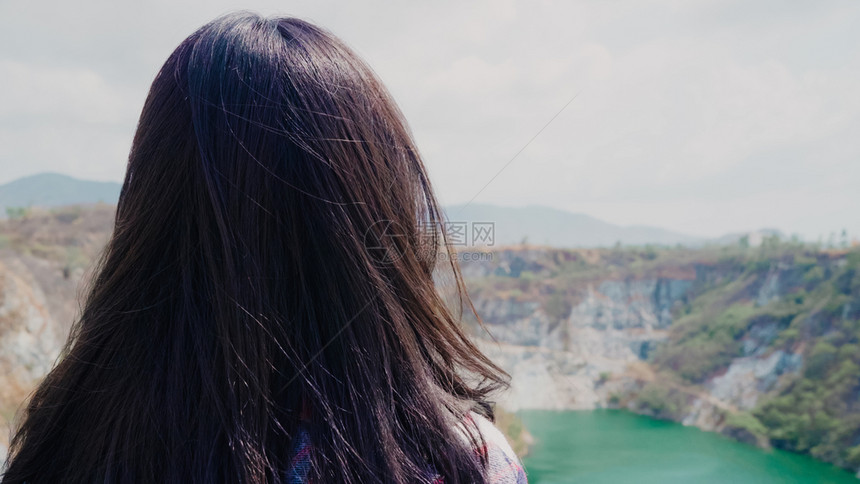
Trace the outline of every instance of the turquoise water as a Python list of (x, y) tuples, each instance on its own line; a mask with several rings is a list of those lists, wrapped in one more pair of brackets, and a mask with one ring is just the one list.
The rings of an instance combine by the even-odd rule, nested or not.
[(531, 452), (524, 460), (531, 484), (604, 483), (702, 483), (837, 483), (860, 484), (853, 474), (807, 457), (782, 451), (763, 451), (716, 434), (670, 422), (656, 420), (617, 410), (575, 411), (524, 411), (519, 414), (536, 440)]

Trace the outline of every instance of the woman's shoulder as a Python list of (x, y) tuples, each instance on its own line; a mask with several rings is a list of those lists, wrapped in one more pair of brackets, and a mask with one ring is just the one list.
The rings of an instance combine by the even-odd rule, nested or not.
[[(474, 451), (486, 457), (487, 465), (487, 484), (527, 484), (526, 473), (521, 463), (502, 432), (491, 422), (486, 418), (474, 412), (470, 412), (466, 417), (466, 425), (480, 432), (480, 437), (477, 441), (480, 447)], [(294, 444), (291, 466), (286, 476), (285, 484), (306, 484), (311, 463), (310, 454), (312, 447), (309, 435), (302, 426)], [(433, 484), (443, 483), (442, 478), (437, 478)]]
[(527, 480), (525, 471), (519, 459), (511, 447), (503, 433), (488, 419), (475, 412), (470, 412), (467, 419), (474, 423), (474, 427), (479, 431), (483, 439), (483, 447), (475, 450), (487, 457), (487, 482), (491, 484), (526, 484)]

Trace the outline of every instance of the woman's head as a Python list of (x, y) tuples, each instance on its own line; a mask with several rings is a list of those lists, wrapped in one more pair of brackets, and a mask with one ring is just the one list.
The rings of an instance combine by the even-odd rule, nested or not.
[[(116, 215), (116, 227), (64, 357), (36, 392), (12, 444), (10, 466), (3, 482), (94, 482), (273, 482), (289, 465), (292, 441), (302, 421), (315, 447), (313, 462), (318, 482), (412, 482), (430, 467), (450, 482), (480, 482), (481, 464), (453, 427), (467, 409), (484, 406), (488, 392), (504, 385), (504, 374), (471, 344), (432, 283), (438, 251), (446, 252), (439, 208), (404, 118), (374, 73), (347, 46), (327, 32), (300, 20), (241, 13), (222, 17), (196, 31), (173, 52), (155, 79), (140, 118)], [(455, 264), (450, 264), (458, 290), (464, 289)]]

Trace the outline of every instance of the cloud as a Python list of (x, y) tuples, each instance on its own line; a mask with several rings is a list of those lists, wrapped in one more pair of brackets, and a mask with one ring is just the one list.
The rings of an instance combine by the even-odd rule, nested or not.
[(3, 164), (3, 175), (9, 179), (41, 171), (60, 171), (86, 178), (115, 180), (122, 177), (136, 115), (140, 108), (140, 101), (133, 93), (109, 83), (98, 73), (86, 68), (70, 68), (36, 65), (7, 60), (0, 62), (0, 76), (4, 81), (4, 88), (0, 93), (0, 154)]
[(107, 124), (129, 121), (134, 108), (133, 101), (137, 101), (120, 92), (95, 71), (83, 68), (61, 68), (28, 64), (8, 60), (0, 62), (0, 76), (4, 81), (4, 89), (0, 91), (0, 122), (12, 124), (24, 121), (53, 124), (62, 123)]
[[(844, 227), (860, 235), (860, 218), (851, 215), (860, 202), (857, 133), (860, 129), (860, 32), (855, 28), (860, 9), (856, 2), (707, 1), (504, 1), (397, 3), (369, 0), (357, 2), (253, 2), (245, 8), (296, 15), (320, 23), (342, 37), (370, 62), (391, 90), (411, 124), (443, 202), (466, 202), (480, 192), (478, 201), (505, 204), (542, 204), (583, 212), (618, 223), (650, 224), (703, 235), (767, 226), (811, 237)], [(122, 4), (92, 1), (0, 4), (0, 42), (11, 47), (0, 57), (4, 88), (0, 95), (0, 182), (31, 172), (53, 170), (102, 179), (120, 179), (135, 120), (152, 76), (173, 48), (197, 26), (236, 6), (229, 0)], [(578, 96), (505, 170), (500, 171), (577, 92)]]

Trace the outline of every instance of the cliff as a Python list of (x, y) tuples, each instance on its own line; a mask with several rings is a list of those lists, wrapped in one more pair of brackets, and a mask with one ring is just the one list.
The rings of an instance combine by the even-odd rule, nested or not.
[[(103, 204), (96, 205), (21, 209), (8, 219), (0, 219), (0, 429), (0, 468), (6, 454), (12, 421), (25, 400), (56, 360), (72, 323), (78, 315), (80, 299), (94, 265), (113, 228), (114, 207)], [(531, 437), (516, 415), (497, 409), (497, 425), (504, 430), (515, 450), (521, 455), (527, 452)]]
[(3, 370), (0, 374), (0, 424), (5, 431), (0, 433), (0, 459), (4, 456), (13, 417), (21, 404), (40, 378), (49, 370), (59, 353), (60, 341), (56, 326), (48, 311), (45, 296), (39, 288), (30, 281), (30, 273), (16, 274), (0, 262), (0, 366)]
[(757, 248), (567, 250), (521, 247), (492, 251), (492, 262), (466, 262), (463, 271), (486, 330), (471, 322), (484, 350), (511, 373), (514, 385), (501, 403), (508, 409), (588, 409), (600, 407), (622, 407), (658, 418), (672, 419), (764, 447), (771, 445), (802, 453), (855, 470), (860, 463), (860, 250), (837, 252), (778, 242), (775, 238)]
[[(464, 260), (462, 269), (485, 330), (474, 320), (466, 320), (482, 348), (513, 375), (513, 388), (499, 403), (504, 409), (583, 409), (617, 407), (718, 432), (755, 445), (777, 447), (804, 453), (852, 469), (860, 468), (860, 250), (826, 251), (770, 238), (757, 247), (732, 246), (691, 249), (597, 249), (565, 250), (523, 246), (490, 251), (490, 261)], [(30, 211), (26, 216), (0, 221), (0, 417), (6, 426), (21, 402), (54, 361), (70, 325), (79, 310), (77, 295), (112, 228), (113, 207), (101, 205)], [(516, 419), (506, 413), (503, 422), (515, 446), (525, 452), (529, 437)]]
[(34, 387), (55, 362), (69, 329), (79, 309), (77, 296), (86, 278), (86, 268), (91, 266), (106, 241), (113, 222), (113, 207), (98, 205), (91, 207), (67, 207), (49, 210), (32, 209), (24, 216), (0, 221), (0, 429), (0, 463), (4, 457), (13, 418)]

